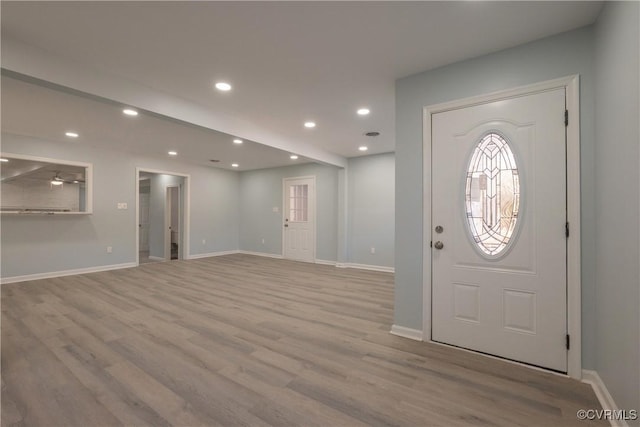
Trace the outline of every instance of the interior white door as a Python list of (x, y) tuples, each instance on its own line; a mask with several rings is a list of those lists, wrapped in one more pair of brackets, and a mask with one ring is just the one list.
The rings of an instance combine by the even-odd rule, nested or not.
[(432, 114), (432, 340), (441, 342), (563, 372), (567, 370), (566, 189), (565, 89), (548, 91)]
[(165, 242), (165, 257), (167, 260), (180, 259), (180, 207), (180, 190), (178, 186), (166, 186), (166, 196), (164, 217), (165, 219), (165, 232), (164, 236)]
[(149, 223), (150, 201), (150, 194), (147, 192), (141, 192), (139, 195), (139, 251), (149, 251)]
[(311, 262), (315, 261), (315, 177), (306, 177), (304, 178), (286, 178), (284, 182), (284, 231), (283, 235), (284, 249), (284, 257), (291, 259)]

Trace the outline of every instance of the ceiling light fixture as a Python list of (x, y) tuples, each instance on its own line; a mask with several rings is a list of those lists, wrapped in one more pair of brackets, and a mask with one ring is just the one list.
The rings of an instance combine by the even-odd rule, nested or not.
[(226, 91), (230, 91), (232, 88), (232, 87), (229, 83), (223, 82), (217, 82), (215, 85), (216, 89), (226, 92)]
[(9, 160), (5, 158), (0, 158), (0, 162), (9, 162)]
[(58, 186), (63, 185), (64, 181), (63, 179), (58, 176), (58, 173), (56, 173), (56, 174), (52, 179), (50, 183), (51, 185)]
[(362, 116), (367, 115), (371, 112), (370, 111), (368, 108), (361, 108), (357, 110), (357, 114)]
[(79, 137), (79, 134), (75, 132), (69, 131), (65, 133), (66, 136), (71, 138), (75, 138)]
[(139, 114), (138, 111), (137, 111), (133, 109), (127, 108), (122, 110), (125, 115), (132, 116), (136, 116)]
[(294, 154), (292, 154), (291, 156), (290, 154), (290, 159), (295, 160), (299, 159), (298, 158), (298, 156)]
[(173, 156), (177, 156), (178, 152), (177, 154), (177, 151), (168, 151), (168, 155)]
[(309, 122), (305, 122), (304, 125), (307, 128), (314, 128), (316, 127), (316, 123), (315, 122), (307, 121)]
[(366, 146), (360, 146), (358, 149), (361, 151), (367, 151), (368, 149), (368, 147)]
[(235, 168), (239, 167), (239, 164), (235, 163), (232, 163), (231, 166)]
[(234, 139), (233, 142), (235, 144), (242, 144), (243, 142), (243, 140), (239, 139)]

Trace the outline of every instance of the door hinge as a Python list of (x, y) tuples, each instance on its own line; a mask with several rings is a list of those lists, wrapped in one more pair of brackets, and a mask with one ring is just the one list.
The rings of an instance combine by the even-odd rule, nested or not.
[(570, 348), (570, 336), (568, 333), (566, 336), (566, 349), (569, 350)]
[(565, 232), (566, 238), (569, 238), (570, 232), (569, 226), (569, 222), (566, 222), (565, 227)]
[(568, 126), (569, 120), (569, 114), (568, 110), (565, 110), (564, 115), (565, 126)]
[(433, 247), (433, 241), (430, 241), (430, 247)]

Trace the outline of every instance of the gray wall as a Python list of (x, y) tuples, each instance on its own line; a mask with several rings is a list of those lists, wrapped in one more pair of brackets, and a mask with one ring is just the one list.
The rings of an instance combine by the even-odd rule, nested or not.
[[(240, 172), (240, 250), (282, 255), (282, 236), (283, 218), (282, 214), (283, 198), (283, 179), (288, 177), (309, 176), (316, 175), (316, 258), (320, 260), (336, 261), (337, 257), (338, 235), (338, 172), (340, 168), (311, 163), (293, 166)], [(274, 207), (278, 207), (278, 212), (273, 212)]]
[[(63, 143), (46, 141), (7, 134), (2, 134), (2, 152), (22, 154), (94, 163), (94, 190), (93, 215), (47, 216), (3, 215), (1, 239), (1, 277), (9, 277), (135, 262), (135, 230), (137, 223), (135, 216), (135, 167), (191, 174), (191, 240), (190, 254), (195, 254), (238, 249), (238, 199), (239, 173), (181, 163), (175, 159), (156, 159), (90, 147), (87, 142)], [(116, 210), (117, 202), (127, 202), (129, 210)], [(113, 254), (106, 254), (106, 246), (113, 246)], [(200, 243), (204, 237), (206, 244)]]
[(640, 78), (639, 59), (639, 22), (640, 14), (638, 2), (606, 3), (596, 25), (596, 168), (596, 275), (596, 368), (620, 409), (640, 409), (640, 341), (639, 234), (639, 189), (640, 176), (638, 172), (640, 132), (638, 125), (640, 115), (639, 102), (639, 82)]
[[(394, 254), (395, 206), (394, 202), (395, 190), (395, 155), (391, 153), (348, 159), (348, 261), (352, 263), (394, 267)], [(375, 254), (371, 254), (371, 247), (375, 247)]]
[(396, 86), (396, 271), (394, 324), (410, 328), (422, 330), (423, 204), (423, 186), (422, 113), (425, 106), (580, 73), (581, 118), (582, 264), (583, 367), (591, 368), (595, 367), (595, 255), (594, 156), (595, 152), (593, 46), (594, 36), (592, 28), (584, 28), (474, 59), (465, 61), (398, 80)]

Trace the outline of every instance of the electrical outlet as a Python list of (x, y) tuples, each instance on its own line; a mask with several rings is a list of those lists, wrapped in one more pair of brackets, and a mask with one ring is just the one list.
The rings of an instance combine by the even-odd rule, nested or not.
[(272, 210), (274, 213), (278, 213), (279, 212), (279, 208), (276, 206), (277, 207), (273, 207)]
[(126, 202), (118, 202), (117, 205), (117, 209), (121, 210), (125, 210), (128, 209), (128, 206)]
[(205, 245), (206, 244), (206, 240), (204, 239), (202, 239), (202, 245)]
[(375, 254), (375, 247), (371, 247), (370, 249), (370, 253), (373, 254)]
[(265, 239), (263, 238), (262, 237), (261, 241), (264, 246), (265, 243)]
[(107, 253), (111, 254), (113, 249), (112, 246), (107, 246), (106, 251)]

